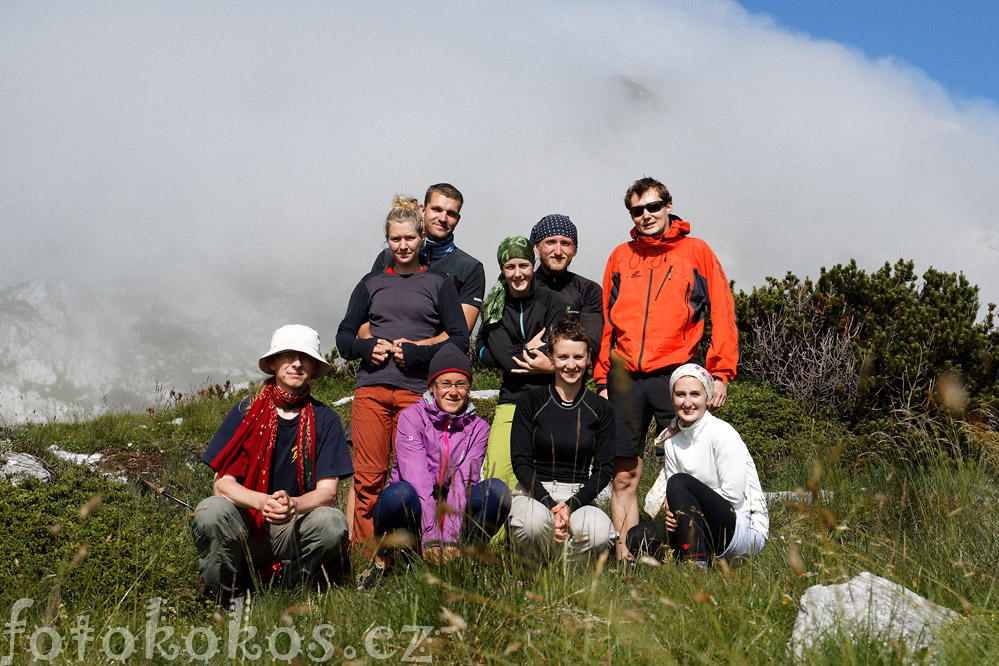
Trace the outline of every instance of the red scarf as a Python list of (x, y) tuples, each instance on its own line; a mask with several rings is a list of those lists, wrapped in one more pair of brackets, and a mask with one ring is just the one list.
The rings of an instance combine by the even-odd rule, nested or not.
[[(250, 407), (233, 437), (209, 465), (221, 478), (227, 469), (245, 454), (248, 464), (243, 485), (251, 490), (264, 493), (268, 492), (270, 464), (278, 432), (278, 422), (277, 405), (287, 409), (301, 406), (297, 435), (293, 458), (297, 463), (299, 489), (303, 493), (313, 490), (313, 472), (315, 456), (315, 423), (313, 407), (309, 399), (310, 389), (299, 395), (293, 395), (276, 386), (272, 378)], [(254, 509), (244, 509), (249, 517), (254, 537), (258, 540), (263, 540), (265, 523), (262, 513)]]

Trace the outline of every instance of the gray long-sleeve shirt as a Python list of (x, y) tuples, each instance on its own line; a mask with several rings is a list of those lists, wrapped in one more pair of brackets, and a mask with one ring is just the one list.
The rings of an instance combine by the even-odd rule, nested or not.
[[(469, 334), (454, 284), (446, 275), (425, 268), (416, 274), (401, 275), (384, 270), (370, 273), (361, 280), (352, 292), (346, 313), (338, 328), (336, 343), (340, 355), (348, 360), (361, 359), (356, 386), (384, 385), (422, 393), (426, 388), (426, 380), (429, 363), (442, 344), (450, 342), (466, 353), (469, 342)], [(417, 341), (431, 338), (445, 331), (449, 337), (446, 341), (431, 345), (402, 344), (405, 368), (401, 367), (391, 358), (379, 367), (371, 365), (371, 354), (379, 337), (390, 341), (402, 338)], [(365, 321), (369, 322), (372, 338), (357, 338), (357, 332)]]

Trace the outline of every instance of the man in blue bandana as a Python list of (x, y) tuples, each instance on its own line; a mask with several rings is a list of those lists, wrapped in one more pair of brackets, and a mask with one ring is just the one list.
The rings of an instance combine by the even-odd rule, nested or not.
[[(460, 211), (463, 204), (462, 194), (452, 185), (444, 182), (428, 187), (424, 203), (420, 208), (425, 223), (426, 241), (420, 252), (421, 263), (438, 272), (444, 273), (451, 277), (456, 287), (470, 333), (479, 314), (485, 290), (485, 274), (481, 262), (454, 245), (454, 231), (460, 219)], [(386, 248), (375, 261), (371, 270), (380, 271), (393, 263), (390, 251)]]

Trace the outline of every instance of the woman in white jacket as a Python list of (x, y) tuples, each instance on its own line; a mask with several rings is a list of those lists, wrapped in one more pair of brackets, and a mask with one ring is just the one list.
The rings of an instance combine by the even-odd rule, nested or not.
[(757, 554), (763, 547), (768, 536), (769, 522), (767, 508), (755, 464), (743, 440), (731, 425), (713, 416), (706, 408), (714, 390), (714, 380), (702, 366), (686, 364), (675, 370), (670, 379), (670, 389), (677, 417), (668, 429), (661, 434), (658, 441), (665, 450), (664, 469), (647, 497), (645, 509), (653, 518), (663, 509), (665, 517), (637, 525), (628, 532), (627, 544), (632, 553), (642, 552), (662, 560), (667, 545), (677, 560), (692, 560), (705, 567), (716, 557), (730, 558)]

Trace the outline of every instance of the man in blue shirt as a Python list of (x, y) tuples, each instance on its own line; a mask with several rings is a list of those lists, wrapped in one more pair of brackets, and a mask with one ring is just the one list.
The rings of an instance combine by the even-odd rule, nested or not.
[(191, 522), (205, 595), (228, 606), (245, 593), (251, 582), (251, 570), (270, 572), (279, 570), (282, 584), (321, 583), (340, 576), (348, 566), (346, 552), (348, 525), (344, 513), (335, 507), (339, 479), (352, 476), (353, 467), (340, 419), (335, 411), (310, 396), (311, 379), (325, 376), (332, 369), (320, 353), (318, 333), (305, 325), (286, 325), (274, 332), (270, 350), (258, 360), (258, 367), (270, 376), (254, 394), (232, 407), (201, 460), (215, 472), (212, 495), (198, 504)]

